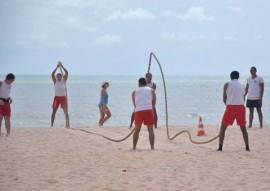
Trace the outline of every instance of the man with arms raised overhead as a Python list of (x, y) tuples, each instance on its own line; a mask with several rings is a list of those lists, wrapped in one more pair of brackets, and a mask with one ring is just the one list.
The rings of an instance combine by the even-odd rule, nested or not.
[[(67, 108), (67, 102), (66, 83), (68, 76), (68, 72), (63, 66), (61, 62), (59, 61), (57, 66), (56, 67), (53, 71), (51, 75), (53, 82), (54, 82), (55, 94), (54, 100), (52, 106), (53, 109), (51, 117), (51, 126), (52, 128), (54, 123), (55, 117), (55, 115), (58, 109), (59, 105), (60, 105), (64, 112), (66, 121), (66, 128), (70, 127), (69, 126), (68, 121), (69, 121), (68, 117)], [(58, 68), (63, 68), (64, 72), (65, 72), (63, 76), (61, 73), (57, 73), (56, 77), (55, 74)]]

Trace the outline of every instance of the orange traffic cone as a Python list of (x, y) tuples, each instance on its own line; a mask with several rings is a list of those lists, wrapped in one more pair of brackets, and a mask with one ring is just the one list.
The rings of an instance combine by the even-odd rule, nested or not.
[(204, 126), (203, 125), (201, 115), (199, 118), (198, 132), (197, 136), (206, 136), (204, 129)]

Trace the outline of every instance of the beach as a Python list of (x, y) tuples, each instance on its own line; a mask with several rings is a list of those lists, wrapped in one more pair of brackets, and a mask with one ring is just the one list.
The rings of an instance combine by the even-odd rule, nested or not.
[[(138, 87), (138, 79), (141, 75), (70, 75), (67, 82), (68, 100), (68, 109), (70, 117), (70, 124), (75, 127), (92, 126), (98, 124), (99, 116), (98, 102), (99, 102), (101, 89), (100, 85), (102, 81), (110, 81), (110, 87), (108, 88), (109, 100), (108, 106), (112, 114), (112, 118), (108, 121), (106, 125), (111, 126), (124, 126), (129, 124), (131, 115), (134, 109), (131, 97), (131, 93)], [(225, 110), (225, 106), (222, 100), (223, 84), (229, 81), (229, 75), (165, 75), (167, 95), (169, 119), (169, 124), (174, 125), (193, 125), (198, 123), (198, 115), (203, 117), (204, 123), (211, 124), (219, 124)], [(11, 95), (13, 102), (11, 106), (12, 112), (12, 127), (46, 127), (50, 125), (50, 120), (54, 95), (54, 89), (52, 80), (50, 75), (18, 75), (15, 82), (12, 85)], [(157, 86), (156, 94), (157, 96), (157, 103), (156, 107), (159, 118), (159, 125), (165, 125), (165, 99), (162, 79), (160, 75), (153, 75), (153, 80)], [(266, 116), (270, 111), (270, 75), (264, 76), (265, 82), (265, 88), (262, 111), (265, 115), (264, 124), (270, 124), (270, 118)], [(60, 126), (65, 123), (63, 111), (59, 109), (56, 115), (55, 126)], [(241, 76), (241, 82), (244, 86), (248, 76)], [(258, 118), (254, 116), (254, 123), (258, 123)]]
[[(42, 128), (13, 128), (10, 137), (5, 137), (5, 128), (2, 126), (2, 135), (0, 139), (0, 191), (34, 190), (47, 191), (71, 191), (75, 190), (86, 191), (103, 191), (145, 190), (149, 191), (186, 190), (194, 190), (249, 191), (270, 190), (270, 161), (269, 142), (270, 138), (269, 125), (265, 125), (263, 129), (259, 129), (256, 125), (252, 128), (248, 129), (251, 152), (245, 151), (244, 143), (240, 129), (236, 126), (229, 127), (227, 131), (222, 152), (217, 152), (218, 140), (205, 144), (197, 145), (190, 142), (187, 134), (182, 134), (172, 141), (168, 141), (165, 126), (155, 129), (155, 150), (151, 152), (148, 140), (148, 133), (146, 127), (142, 128), (136, 151), (132, 150), (132, 136), (122, 142), (117, 143), (107, 140), (102, 137), (77, 130), (67, 129), (63, 127), (53, 128), (46, 127)], [(181, 125), (169, 127), (171, 137), (178, 132), (184, 130), (189, 130), (193, 139), (197, 141), (206, 141), (216, 136), (219, 131), (219, 125), (204, 125), (204, 129), (207, 136), (197, 136), (198, 126)], [(116, 139), (120, 139), (126, 136), (131, 130), (123, 126), (103, 127), (92, 126), (79, 128), (97, 133)]]

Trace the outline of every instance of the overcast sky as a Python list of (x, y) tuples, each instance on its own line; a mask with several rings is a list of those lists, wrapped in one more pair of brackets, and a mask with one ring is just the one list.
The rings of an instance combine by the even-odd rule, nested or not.
[[(175, 0), (45, 0), (0, 0), (0, 74), (11, 72), (18, 74), (50, 74), (56, 65), (58, 60), (62, 61), (71, 74), (138, 74), (146, 72), (150, 52), (154, 52), (161, 62), (165, 74), (227, 74), (236, 69), (243, 74), (248, 74), (251, 66), (256, 66), (260, 75), (270, 74), (270, 0)], [(154, 63), (152, 73), (158, 73), (157, 67)]]

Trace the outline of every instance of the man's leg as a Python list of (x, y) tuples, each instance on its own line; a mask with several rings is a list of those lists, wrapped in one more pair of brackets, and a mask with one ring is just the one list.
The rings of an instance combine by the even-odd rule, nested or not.
[(225, 125), (222, 124), (220, 128), (219, 139), (219, 149), (218, 147), (217, 151), (222, 151), (223, 143), (224, 141), (226, 128), (229, 126)]
[(154, 147), (155, 137), (153, 129), (153, 125), (149, 125), (147, 126), (149, 135), (149, 140), (151, 148), (151, 150), (154, 150)]
[(1, 135), (1, 129), (3, 117), (3, 115), (0, 115), (0, 137)]
[(105, 116), (105, 112), (101, 106), (99, 106), (100, 113), (99, 126), (102, 126), (103, 125), (102, 122)]
[(66, 128), (69, 128), (69, 120), (68, 122), (69, 118), (68, 120), (69, 117), (67, 111), (67, 107), (65, 107), (67, 106), (63, 107), (64, 114), (65, 116), (66, 124)]
[(155, 124), (154, 123), (155, 127), (156, 128), (157, 128), (158, 116), (157, 115), (156, 108), (153, 108), (154, 119), (155, 121), (154, 120)]
[(261, 108), (257, 108), (257, 111), (260, 124), (260, 128), (264, 127), (263, 126), (263, 116)]
[(6, 129), (7, 133), (7, 135), (5, 136), (9, 136), (10, 132), (10, 117), (8, 116), (4, 116)]
[(102, 125), (111, 117), (111, 113), (108, 107), (106, 107), (106, 112), (105, 110), (106, 116), (102, 121)]
[(141, 129), (141, 125), (136, 125), (135, 123), (135, 130), (133, 134), (133, 150), (136, 150), (136, 146), (139, 138), (139, 134)]
[(249, 145), (248, 134), (246, 128), (246, 126), (240, 126), (243, 136), (246, 147), (246, 151), (249, 151)]
[(251, 128), (252, 127), (254, 112), (254, 108), (249, 108), (249, 126), (247, 127)]
[(53, 108), (53, 111), (51, 117), (51, 127), (53, 127), (54, 122), (55, 118), (55, 114), (56, 114), (58, 108)]

